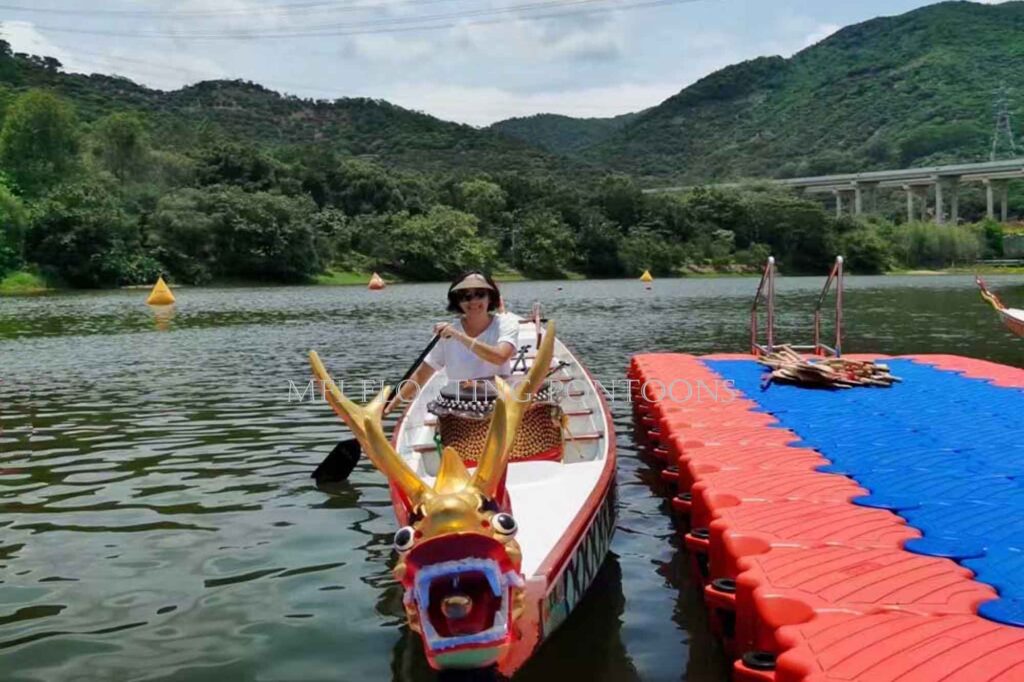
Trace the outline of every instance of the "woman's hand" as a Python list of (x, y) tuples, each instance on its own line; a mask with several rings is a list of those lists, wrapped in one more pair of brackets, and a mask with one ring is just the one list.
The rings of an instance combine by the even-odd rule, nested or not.
[(435, 335), (439, 335), (443, 339), (461, 339), (464, 335), (451, 324), (449, 323), (439, 323), (435, 325), (434, 330)]
[(434, 325), (433, 331), (435, 335), (439, 336), (443, 339), (451, 338), (451, 337), (453, 331), (451, 323), (438, 323)]

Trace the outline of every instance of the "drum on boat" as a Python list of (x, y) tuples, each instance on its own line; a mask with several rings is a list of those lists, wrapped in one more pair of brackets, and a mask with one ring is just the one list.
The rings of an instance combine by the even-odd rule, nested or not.
[[(498, 394), (493, 382), (489, 380), (473, 380), (447, 384), (441, 388), (438, 397), (427, 405), (427, 410), (438, 418), (438, 430), (442, 447), (455, 448), (467, 465), (474, 465), (483, 453), (487, 435)], [(509, 461), (556, 461), (562, 458), (564, 445), (563, 434), (564, 414), (551, 383), (545, 383), (538, 391), (535, 399), (525, 414), (510, 451)]]

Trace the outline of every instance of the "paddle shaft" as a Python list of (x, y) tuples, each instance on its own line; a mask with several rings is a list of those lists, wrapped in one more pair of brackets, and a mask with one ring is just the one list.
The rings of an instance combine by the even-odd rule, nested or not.
[(399, 381), (396, 387), (396, 392), (389, 402), (387, 407), (390, 407), (393, 402), (398, 399), (399, 393), (402, 387), (419, 368), (427, 356), (433, 349), (441, 339), (441, 335), (437, 333), (413, 364)]
[[(361, 455), (361, 449), (357, 439), (351, 438), (339, 442), (323, 462), (316, 469), (311, 476), (319, 483), (336, 483), (346, 480), (358, 462)], [(430, 352), (434, 348), (441, 338), (438, 333), (431, 341), (398, 383), (399, 389), (416, 371)], [(388, 405), (397, 399), (397, 392)]]

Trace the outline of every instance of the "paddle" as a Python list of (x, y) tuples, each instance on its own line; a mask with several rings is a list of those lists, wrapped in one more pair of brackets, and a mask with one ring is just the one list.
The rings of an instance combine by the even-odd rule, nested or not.
[[(346, 481), (361, 457), (361, 450), (358, 440), (352, 438), (339, 442), (325, 459), (314, 471), (312, 475), (318, 485), (336, 483)], [(436, 335), (397, 384), (399, 388), (407, 381), (420, 366), (426, 357), (439, 341), (441, 335)]]

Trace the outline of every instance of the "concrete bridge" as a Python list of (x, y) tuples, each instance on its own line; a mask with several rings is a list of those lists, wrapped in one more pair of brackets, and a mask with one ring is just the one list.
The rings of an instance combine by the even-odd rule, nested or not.
[[(772, 183), (807, 193), (830, 194), (834, 196), (837, 217), (848, 211), (856, 216), (876, 210), (877, 190), (884, 188), (895, 188), (906, 192), (908, 222), (918, 218), (927, 220), (929, 203), (933, 201), (935, 221), (941, 224), (946, 221), (948, 201), (948, 216), (953, 225), (959, 221), (959, 193), (962, 186), (968, 183), (981, 183), (986, 189), (988, 218), (999, 218), (1004, 222), (1008, 219), (1008, 184), (1011, 179), (1024, 178), (1024, 158), (1000, 161), (824, 176), (774, 180)], [(677, 187), (654, 190), (654, 192), (679, 191), (686, 188)], [(999, 204), (998, 216), (996, 209), (997, 199)]]

